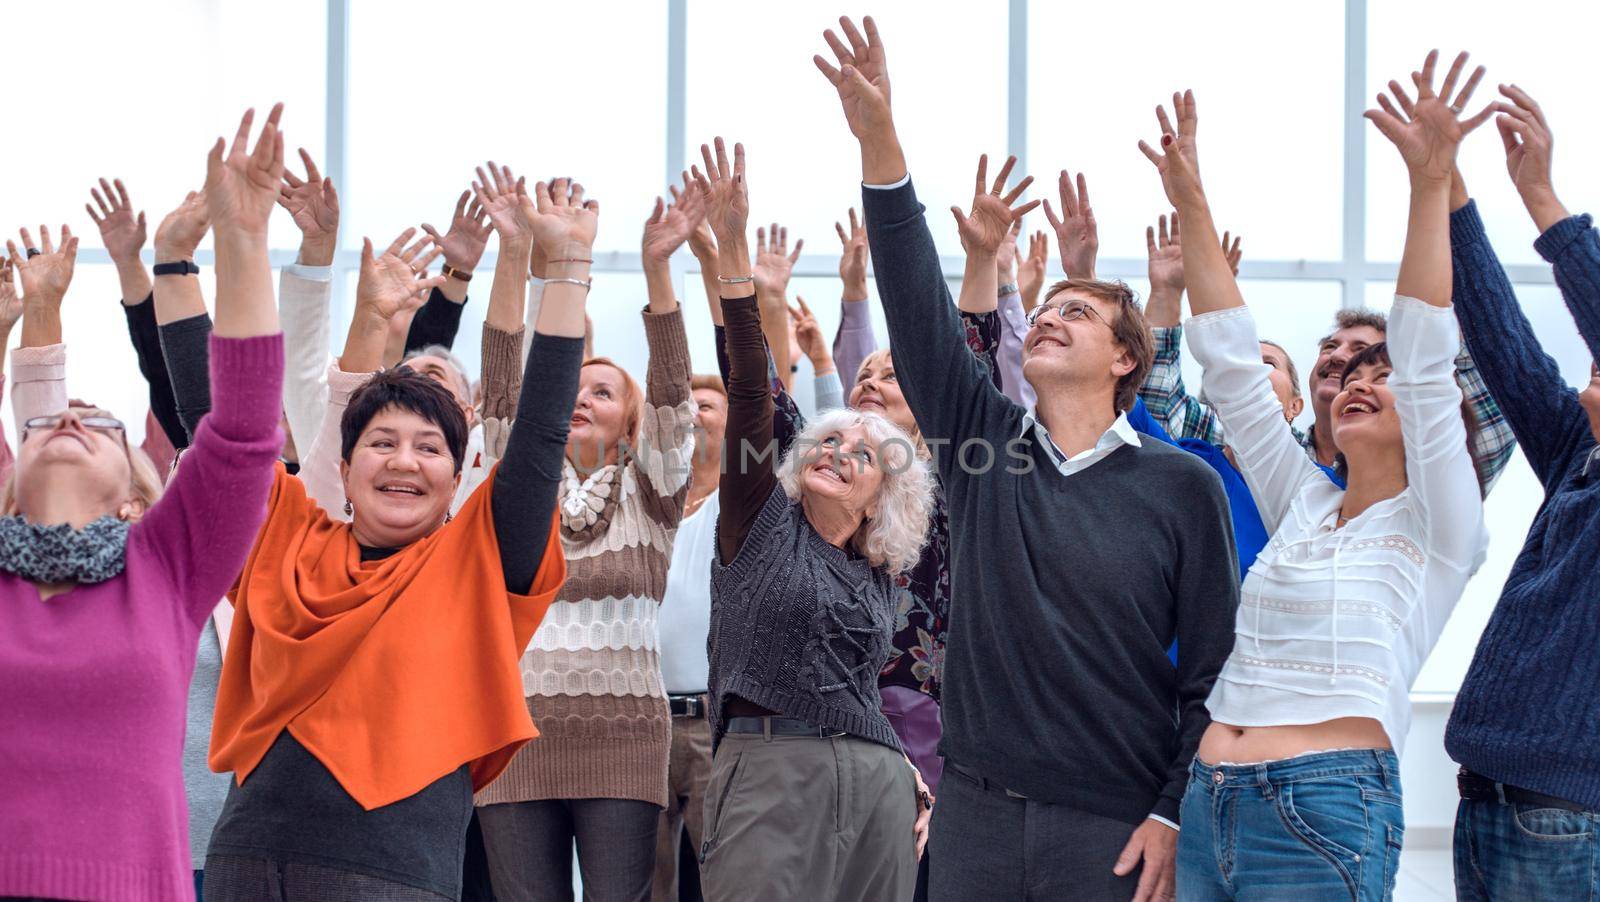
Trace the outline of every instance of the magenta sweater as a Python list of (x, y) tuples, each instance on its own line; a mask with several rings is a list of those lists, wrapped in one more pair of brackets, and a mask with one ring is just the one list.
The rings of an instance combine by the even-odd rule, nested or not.
[(0, 895), (97, 900), (193, 899), (182, 766), (187, 693), (203, 621), (234, 582), (261, 523), (282, 438), (278, 428), (284, 355), (282, 335), (236, 340), (212, 338), (210, 364), (213, 404), (161, 499), (129, 533), (126, 568), (119, 577), (41, 601), (35, 587), (9, 573), (0, 573)]

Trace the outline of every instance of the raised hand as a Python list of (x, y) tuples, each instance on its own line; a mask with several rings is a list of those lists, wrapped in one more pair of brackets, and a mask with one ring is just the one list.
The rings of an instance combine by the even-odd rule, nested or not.
[[(58, 308), (73, 278), (79, 240), (65, 224), (60, 229), (61, 245), (59, 249), (54, 246), (48, 226), (40, 225), (40, 243), (35, 246), (31, 233), (24, 227), (19, 233), (24, 245), (22, 253), (13, 242), (7, 240), (7, 250), (21, 285), (23, 301), (31, 307), (42, 305)], [(34, 250), (39, 252), (29, 257), (28, 252)]]
[(1016, 260), (1020, 254), (1017, 243), (1021, 228), (1021, 220), (1012, 223), (1011, 227), (1006, 237), (998, 248), (995, 260), (997, 276), (999, 280), (999, 285), (1003, 286), (1015, 280)]
[(866, 231), (852, 206), (849, 211), (849, 233), (840, 222), (836, 222), (836, 230), (841, 241), (841, 255), (839, 267), (839, 275), (844, 284), (844, 300), (863, 300), (867, 298), (867, 268), (869, 256), (869, 246)]
[(787, 229), (772, 222), (770, 229), (758, 227), (756, 255), (752, 271), (758, 292), (776, 295), (784, 294), (791, 277), (793, 267), (798, 260), (803, 246), (803, 239), (796, 241), (793, 251), (789, 251)]
[(208, 206), (204, 192), (191, 191), (177, 208), (165, 216), (157, 228), (154, 243), (156, 262), (173, 262), (192, 259), (210, 226)]
[(281, 192), (281, 182), (284, 165), (283, 138), (278, 125), (284, 106), (280, 103), (273, 107), (253, 149), (247, 148), (255, 110), (247, 110), (240, 122), (230, 148), (220, 137), (208, 155), (205, 194), (211, 222), (219, 235), (246, 235), (265, 240), (271, 210)]
[[(718, 245), (709, 220), (709, 215), (702, 215), (696, 227), (689, 237), (688, 242), (691, 252), (702, 265), (711, 262), (713, 271), (718, 252)], [(669, 187), (674, 203), (678, 203), (691, 188), (698, 188), (698, 183), (692, 181), (688, 173), (684, 173), (684, 186), (681, 191), (676, 185)], [(709, 208), (709, 197), (702, 192), (702, 196)]]
[(742, 143), (735, 143), (733, 160), (730, 166), (724, 141), (719, 135), (714, 139), (715, 157), (710, 146), (702, 144), (701, 149), (705, 171), (703, 175), (697, 167), (691, 167), (693, 176), (707, 197), (708, 209), (706, 218), (720, 247), (734, 239), (743, 244), (749, 212), (748, 190), (745, 175), (745, 155)]
[(801, 351), (812, 363), (814, 372), (821, 373), (832, 369), (832, 361), (831, 352), (815, 317), (802, 297), (797, 297), (798, 306), (789, 306), (787, 310), (791, 319), (796, 340)]
[(1050, 243), (1047, 235), (1042, 231), (1035, 231), (1030, 238), (1027, 256), (1020, 261), (1018, 268), (1018, 285), (1025, 310), (1031, 310), (1038, 302), (1045, 278), (1048, 264)]
[(1142, 140), (1138, 142), (1139, 149), (1157, 168), (1168, 200), (1176, 208), (1183, 209), (1188, 205), (1205, 204), (1205, 196), (1199, 174), (1195, 136), (1198, 118), (1192, 91), (1186, 91), (1181, 94), (1174, 93), (1174, 104), (1179, 114), (1179, 130), (1174, 130), (1163, 107), (1157, 106), (1157, 117), (1162, 133), (1159, 153)]
[(5, 351), (3, 344), (23, 312), (22, 301), (16, 290), (15, 269), (10, 257), (0, 258), (0, 354)]
[(1048, 200), (1044, 201), (1045, 215), (1056, 235), (1062, 258), (1063, 268), (1069, 278), (1094, 279), (1098, 247), (1098, 236), (1096, 220), (1089, 199), (1085, 175), (1081, 172), (1076, 175), (1076, 190), (1072, 178), (1065, 169), (1058, 175), (1058, 189), (1061, 207), (1061, 217), (1057, 217)]
[(1013, 224), (1021, 219), (1023, 215), (1039, 205), (1040, 201), (1033, 200), (1014, 210), (1012, 205), (1033, 181), (1031, 176), (1026, 177), (1006, 194), (1001, 195), (1018, 158), (1009, 156), (991, 186), (987, 187), (987, 154), (980, 156), (975, 183), (975, 192), (970, 212), (964, 215), (959, 207), (950, 207), (956, 220), (963, 248), (971, 255), (996, 256), (999, 248), (1011, 233)]
[(848, 17), (841, 17), (839, 21), (848, 45), (831, 30), (825, 30), (823, 36), (840, 65), (836, 68), (819, 55), (812, 57), (816, 66), (837, 90), (851, 132), (861, 140), (892, 133), (894, 129), (890, 109), (890, 88), (884, 48), (873, 19), (869, 16), (863, 20), (865, 36)]
[(414, 310), (422, 305), (432, 288), (439, 287), (447, 277), (441, 275), (429, 277), (425, 272), (428, 265), (442, 253), (431, 237), (426, 236), (407, 246), (418, 230), (409, 227), (380, 255), (375, 255), (371, 240), (364, 237), (360, 269), (356, 291), (356, 303), (359, 311), (387, 322), (407, 310)]
[(119, 178), (110, 183), (103, 178), (99, 178), (99, 188), (91, 188), (91, 194), (99, 211), (87, 203), (85, 209), (98, 228), (105, 246), (113, 261), (119, 263), (137, 259), (147, 237), (146, 219), (143, 210), (135, 216), (126, 190)]
[(675, 251), (694, 235), (706, 218), (706, 196), (697, 185), (689, 185), (686, 172), (685, 179), (688, 189), (684, 192), (673, 192), (673, 203), (669, 206), (658, 196), (651, 215), (644, 226), (641, 249), (642, 257), (646, 263), (666, 263)]
[(1492, 103), (1465, 121), (1459, 117), (1486, 70), (1478, 66), (1458, 92), (1455, 87), (1468, 58), (1467, 52), (1459, 53), (1446, 75), (1439, 92), (1435, 93), (1433, 84), (1438, 51), (1434, 50), (1427, 55), (1421, 72), (1411, 73), (1417, 96), (1414, 103), (1397, 82), (1391, 81), (1388, 86), (1395, 103), (1380, 94), (1378, 102), (1381, 109), (1369, 110), (1364, 114), (1398, 149), (1413, 179), (1449, 182), (1454, 165), (1461, 140), (1485, 121), (1497, 108)]
[(1170, 226), (1166, 215), (1159, 216), (1158, 227), (1147, 227), (1148, 274), (1151, 298), (1180, 298), (1185, 289), (1179, 215), (1174, 211), (1171, 217)]
[(548, 184), (540, 182), (535, 185), (533, 196), (535, 208), (530, 224), (532, 239), (543, 251), (551, 264), (560, 264), (577, 260), (588, 264), (597, 231), (599, 206), (596, 200), (585, 200), (583, 185), (563, 177)]
[(533, 221), (537, 214), (537, 204), (527, 191), (525, 179), (515, 177), (509, 167), (489, 162), (487, 175), (483, 167), (476, 167), (477, 178), (471, 185), (482, 211), (488, 218), (503, 245), (525, 243), (534, 240)]
[(298, 151), (307, 173), (304, 179), (284, 168), (277, 203), (290, 213), (303, 237), (298, 262), (308, 265), (330, 265), (337, 247), (337, 231), (340, 214), (338, 196), (331, 180), (323, 177), (308, 152), (303, 147)]
[(1238, 275), (1240, 262), (1242, 258), (1242, 253), (1240, 248), (1241, 238), (1234, 236), (1225, 231), (1222, 240), (1221, 245), (1226, 259), (1234, 276)]
[(441, 250), (445, 264), (469, 275), (478, 264), (485, 250), (488, 238), (493, 229), (488, 212), (472, 190), (463, 190), (459, 197), (447, 232), (442, 236), (430, 223), (422, 223), (421, 228)]
[(1558, 199), (1553, 189), (1552, 168), (1553, 137), (1541, 107), (1532, 97), (1515, 85), (1501, 85), (1498, 90), (1512, 102), (1493, 105), (1500, 112), (1495, 121), (1506, 152), (1508, 173), (1541, 233), (1568, 216), (1567, 210)]

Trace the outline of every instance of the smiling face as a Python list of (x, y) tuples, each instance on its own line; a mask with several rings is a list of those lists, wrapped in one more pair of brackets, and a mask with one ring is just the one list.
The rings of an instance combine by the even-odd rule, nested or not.
[(1347, 459), (1374, 458), (1384, 453), (1398, 451), (1403, 455), (1404, 445), (1400, 422), (1393, 396), (1387, 384), (1392, 367), (1386, 362), (1373, 361), (1359, 364), (1348, 376), (1341, 391), (1335, 396), (1330, 405), (1335, 443)]
[(852, 512), (860, 512), (870, 518), (875, 508), (884, 477), (878, 460), (879, 449), (873, 446), (866, 425), (858, 422), (823, 435), (816, 445), (805, 450), (799, 464), (801, 491), (810, 501), (838, 505)]
[(475, 421), (476, 412), (470, 390), (465, 375), (458, 370), (452, 362), (441, 356), (426, 354), (409, 358), (403, 363), (419, 374), (425, 376), (449, 390), (461, 408), (470, 427)]
[(369, 547), (394, 548), (407, 546), (433, 532), (444, 522), (459, 480), (450, 447), (440, 426), (411, 411), (391, 406), (376, 413), (360, 434), (341, 470), (346, 497), (353, 506), (352, 524), (357, 541)]
[[(1120, 381), (1138, 366), (1133, 356), (1118, 340), (1114, 326), (1122, 312), (1118, 304), (1079, 289), (1068, 288), (1054, 293), (1044, 303), (1052, 309), (1040, 314), (1024, 337), (1024, 375), (1039, 395), (1071, 386), (1080, 386), (1096, 392), (1102, 391), (1115, 395)], [(1081, 308), (1082, 315), (1064, 319), (1060, 312), (1075, 313)]]
[(136, 521), (146, 507), (134, 490), (134, 472), (123, 429), (87, 426), (85, 420), (114, 420), (108, 412), (96, 408), (72, 407), (60, 412), (54, 424), (27, 428), (16, 457), (14, 502), (19, 513), (45, 510), (46, 493), (71, 493), (74, 509), (90, 511), (89, 520), (105, 514)]
[(880, 414), (909, 435), (917, 435), (917, 425), (898, 383), (892, 357), (886, 349), (870, 354), (860, 366), (856, 382), (849, 395), (848, 405), (851, 409)]
[(596, 465), (602, 453), (606, 462), (616, 461), (620, 442), (631, 439), (628, 433), (633, 404), (626, 375), (613, 364), (597, 362), (582, 366), (578, 394), (570, 422), (567, 455), (570, 460), (590, 466)]
[(1263, 361), (1273, 368), (1268, 377), (1273, 389), (1283, 407), (1286, 419), (1291, 422), (1302, 412), (1304, 401), (1298, 394), (1292, 362), (1282, 348), (1263, 340), (1260, 344)]
[(1344, 386), (1343, 374), (1348, 362), (1359, 352), (1369, 346), (1384, 341), (1384, 333), (1373, 326), (1362, 324), (1339, 329), (1324, 339), (1319, 348), (1318, 357), (1308, 380), (1308, 386), (1316, 419), (1321, 420), (1330, 413), (1330, 407)]

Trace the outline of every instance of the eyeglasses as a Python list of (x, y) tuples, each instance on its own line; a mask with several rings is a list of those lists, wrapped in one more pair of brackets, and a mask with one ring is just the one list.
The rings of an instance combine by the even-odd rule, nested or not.
[(1111, 325), (1092, 305), (1082, 301), (1065, 301), (1058, 303), (1047, 303), (1039, 305), (1026, 314), (1026, 320), (1029, 326), (1035, 325), (1046, 312), (1055, 311), (1064, 322), (1070, 322), (1091, 315), (1111, 329)]
[[(111, 436), (123, 435), (125, 440), (126, 427), (122, 421), (110, 417), (96, 416), (79, 417), (79, 423), (87, 429)], [(57, 428), (63, 420), (62, 414), (29, 418), (23, 425), (23, 439), (26, 440), (28, 431), (37, 429), (48, 430)]]

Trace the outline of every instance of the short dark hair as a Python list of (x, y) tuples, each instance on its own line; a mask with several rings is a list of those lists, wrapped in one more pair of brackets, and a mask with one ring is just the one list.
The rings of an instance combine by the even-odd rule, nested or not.
[(1317, 342), (1319, 347), (1331, 338), (1336, 331), (1363, 326), (1372, 328), (1385, 337), (1387, 333), (1387, 319), (1384, 313), (1366, 308), (1343, 308), (1336, 313), (1334, 330)]
[[(1367, 346), (1353, 355), (1344, 368), (1341, 378), (1341, 388), (1348, 383), (1354, 373), (1367, 366), (1394, 367), (1385, 341)], [(1468, 447), (1471, 452), (1473, 445), (1473, 437), (1477, 427), (1477, 418), (1470, 402), (1464, 398), (1460, 408), (1460, 412), (1466, 430)], [(1341, 480), (1348, 480), (1348, 464), (1342, 452), (1336, 452), (1334, 466), (1335, 472)], [(1367, 321), (1356, 325), (1373, 325)], [(1373, 314), (1381, 318), (1382, 314)]]
[(1105, 281), (1093, 279), (1069, 278), (1052, 284), (1045, 297), (1045, 301), (1063, 291), (1074, 290), (1116, 306), (1118, 311), (1115, 321), (1109, 324), (1115, 342), (1123, 347), (1134, 360), (1135, 368), (1120, 378), (1117, 383), (1114, 404), (1117, 413), (1133, 409), (1139, 390), (1153, 366), (1155, 353), (1153, 336), (1133, 290), (1123, 281)]
[(414, 413), (436, 426), (442, 431), (453, 458), (455, 473), (459, 474), (463, 466), (468, 430), (466, 419), (455, 396), (444, 386), (406, 366), (400, 366), (380, 371), (352, 394), (340, 422), (342, 460), (348, 463), (358, 440), (373, 418), (383, 411), (392, 408)]

